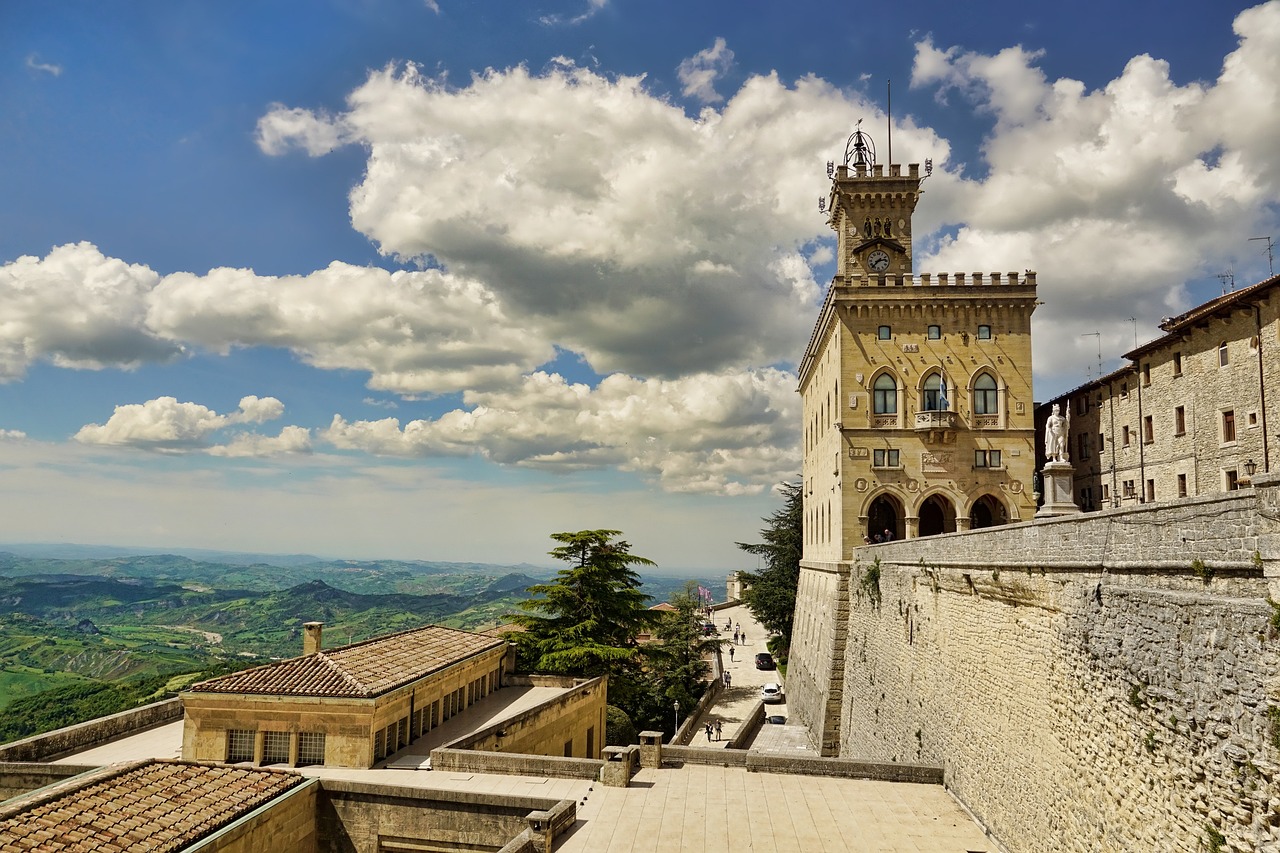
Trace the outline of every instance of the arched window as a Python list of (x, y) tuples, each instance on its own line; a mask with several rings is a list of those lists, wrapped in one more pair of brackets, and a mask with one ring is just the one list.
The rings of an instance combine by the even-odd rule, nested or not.
[(949, 409), (946, 384), (940, 373), (935, 372), (925, 379), (923, 388), (922, 411), (944, 411)]
[(874, 383), (874, 414), (897, 414), (896, 383), (893, 377), (887, 373), (879, 376)]
[(1218, 358), (1220, 366), (1227, 366), (1229, 363), (1229, 358), (1227, 342), (1223, 340), (1218, 347)]
[(983, 373), (975, 380), (973, 398), (975, 415), (998, 414), (998, 402), (997, 383), (989, 373)]

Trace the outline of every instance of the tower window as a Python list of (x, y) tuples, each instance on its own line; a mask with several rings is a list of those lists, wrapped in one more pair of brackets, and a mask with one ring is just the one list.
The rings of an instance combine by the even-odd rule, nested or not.
[(1173, 355), (1173, 372), (1174, 376), (1182, 376), (1182, 357), (1180, 352), (1175, 352)]
[(1218, 359), (1220, 368), (1229, 365), (1229, 359), (1228, 346), (1226, 341), (1222, 341), (1218, 347)]
[(940, 373), (932, 373), (925, 381), (923, 388), (922, 409), (926, 411), (946, 411), (949, 407), (946, 385)]
[(1185, 474), (1177, 474), (1177, 489), (1178, 497), (1187, 497), (1187, 478)]
[(988, 325), (979, 325), (977, 331), (977, 340), (991, 340), (991, 327)]
[(1236, 430), (1235, 425), (1234, 410), (1222, 411), (1222, 443), (1228, 443), (1236, 441)]
[(974, 413), (978, 415), (991, 414), (999, 414), (997, 384), (993, 377), (987, 373), (983, 373), (975, 380), (973, 397)]
[(892, 336), (891, 327), (887, 325), (882, 325), (878, 327), (878, 340), (891, 340)]
[(927, 328), (927, 338), (930, 340), (939, 340), (941, 337), (941, 332), (940, 325), (929, 325)]
[(896, 383), (893, 377), (888, 374), (883, 374), (876, 379), (874, 386), (874, 404), (873, 409), (875, 414), (897, 414)]

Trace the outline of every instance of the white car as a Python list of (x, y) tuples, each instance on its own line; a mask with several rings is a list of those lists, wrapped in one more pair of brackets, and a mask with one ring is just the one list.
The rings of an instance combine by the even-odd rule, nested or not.
[(765, 703), (779, 703), (784, 701), (783, 691), (781, 685), (777, 683), (771, 682), (763, 685), (760, 692), (761, 700)]

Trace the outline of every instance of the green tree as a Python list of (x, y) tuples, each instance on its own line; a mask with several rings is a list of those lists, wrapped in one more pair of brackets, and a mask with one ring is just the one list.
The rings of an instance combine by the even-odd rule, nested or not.
[(742, 550), (763, 558), (763, 566), (757, 573), (745, 572), (742, 577), (747, 587), (743, 594), (744, 602), (765, 629), (782, 635), (782, 655), (789, 649), (793, 623), (803, 540), (803, 511), (800, 483), (784, 483), (778, 488), (784, 500), (784, 506), (763, 520), (766, 525), (759, 531), (764, 543), (754, 544), (736, 543)]
[(655, 683), (655, 693), (662, 698), (660, 716), (675, 701), (679, 701), (682, 708), (692, 709), (705, 691), (710, 668), (707, 658), (720, 646), (720, 640), (705, 635), (697, 581), (689, 581), (683, 591), (672, 594), (669, 601), (677, 609), (664, 612), (657, 626), (656, 635), (661, 642), (646, 647), (645, 653), (650, 659), (649, 671)]
[[(533, 597), (519, 604), (524, 612), (511, 617), (526, 630), (509, 637), (516, 644), (522, 666), (537, 671), (581, 676), (618, 675), (636, 662), (638, 653), (637, 635), (653, 621), (653, 613), (645, 607), (651, 597), (641, 592), (641, 579), (632, 566), (654, 565), (652, 561), (630, 553), (630, 546), (617, 530), (588, 530), (551, 534), (561, 544), (548, 553), (570, 566), (559, 571), (554, 582), (528, 587)], [(610, 681), (611, 699), (617, 687), (625, 694), (625, 685)]]

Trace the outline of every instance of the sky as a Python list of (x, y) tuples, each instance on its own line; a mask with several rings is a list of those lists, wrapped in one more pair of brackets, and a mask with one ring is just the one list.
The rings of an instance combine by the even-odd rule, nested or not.
[(1041, 400), (1119, 366), (1122, 353), (1156, 336), (1159, 319), (1269, 276), (1266, 240), (1280, 237), (1280, 0), (1258, 5), (1145, 0), (1051, 4), (908, 0), (883, 7), (824, 2), (582, 0), (480, 3), (457, 0), (139, 0), (126, 4), (5, 0), (0, 11), (0, 542), (70, 542), (383, 558), (546, 563), (552, 531), (610, 528), (665, 570), (754, 568), (733, 543), (757, 540), (762, 518), (781, 506), (776, 484), (800, 477), (800, 408), (795, 371), (833, 272), (834, 237), (817, 205), (859, 119), (885, 161), (934, 164), (913, 222), (916, 272), (1037, 270), (1041, 303), (1033, 321), (1035, 394)]

